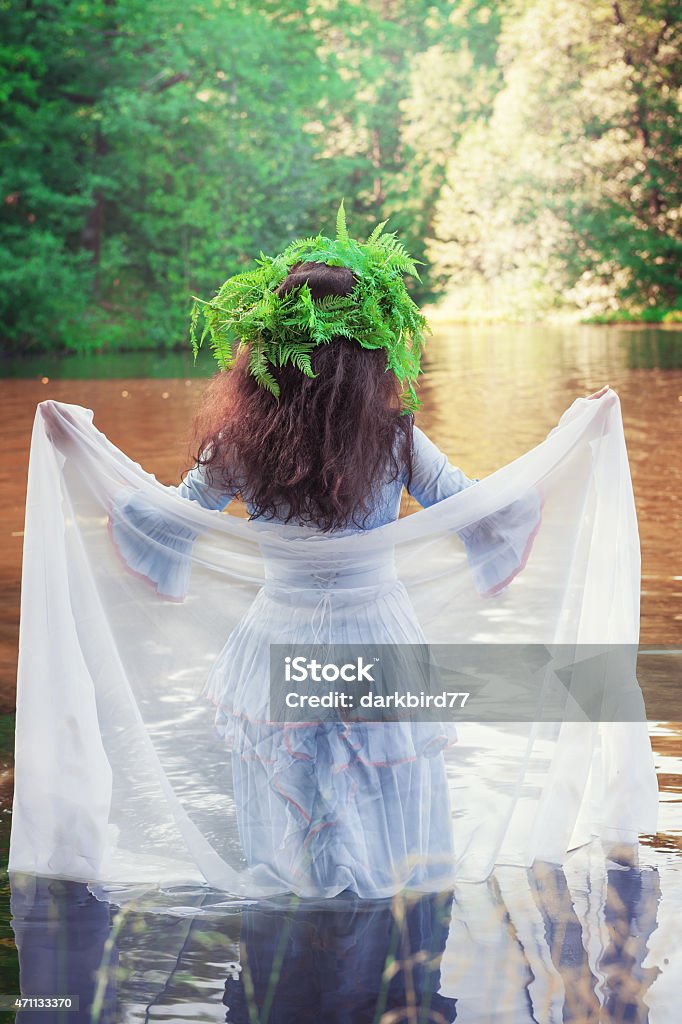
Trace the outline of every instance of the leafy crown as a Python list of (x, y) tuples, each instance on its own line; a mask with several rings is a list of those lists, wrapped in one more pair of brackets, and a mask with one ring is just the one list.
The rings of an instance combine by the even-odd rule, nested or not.
[[(404, 273), (419, 278), (414, 261), (393, 232), (385, 232), (386, 221), (377, 225), (364, 244), (349, 237), (342, 200), (337, 213), (335, 238), (316, 236), (292, 241), (281, 254), (271, 258), (261, 253), (254, 268), (227, 279), (210, 302), (195, 297), (191, 315), (191, 342), (195, 360), (206, 337), (221, 369), (229, 370), (242, 346), (250, 347), (249, 371), (260, 385), (279, 398), (279, 386), (272, 369), (290, 363), (307, 376), (315, 377), (310, 361), (314, 348), (339, 336), (347, 337), (367, 349), (386, 350), (386, 370), (394, 373), (403, 385), (401, 398), (404, 413), (412, 411), (420, 405), (415, 388), (428, 323), (408, 293), (403, 280)], [(357, 280), (351, 294), (313, 300), (307, 282), (280, 298), (277, 292), (293, 265), (301, 262), (316, 262), (349, 268)], [(198, 336), (199, 320), (203, 318), (203, 332)]]

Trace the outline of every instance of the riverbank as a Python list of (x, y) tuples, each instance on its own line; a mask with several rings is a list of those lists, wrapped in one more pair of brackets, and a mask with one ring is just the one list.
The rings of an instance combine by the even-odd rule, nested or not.
[(580, 310), (563, 310), (537, 317), (529, 313), (512, 314), (494, 307), (454, 307), (446, 302), (438, 305), (424, 305), (423, 313), (431, 323), (474, 325), (499, 324), (561, 327), (565, 326), (576, 327), (584, 326), (617, 327), (640, 329), (652, 327), (673, 331), (682, 331), (682, 309), (655, 308), (639, 313), (622, 310), (585, 316)]
[[(195, 364), (188, 340), (181, 340), (160, 347), (142, 339), (134, 341), (107, 333), (85, 344), (81, 342), (61, 348), (37, 348), (32, 342), (24, 351), (11, 351), (8, 343), (0, 338), (0, 377), (23, 377), (39, 375), (40, 366), (56, 365), (65, 360), (72, 368), (82, 360), (92, 360), (86, 373), (78, 373), (71, 379), (84, 379), (90, 373), (103, 377), (109, 376), (108, 361), (114, 361), (117, 367), (129, 359), (130, 372), (148, 376), (207, 376), (214, 372), (215, 364), (208, 347), (201, 350)], [(492, 306), (486, 307), (458, 308), (446, 303), (422, 306), (423, 313), (432, 326), (450, 325), (467, 327), (497, 325), (558, 328), (607, 327), (635, 330), (652, 329), (682, 334), (682, 309), (655, 308), (639, 316), (622, 310), (586, 317), (578, 311), (559, 311), (542, 317), (498, 311)], [(102, 368), (96, 371), (96, 362)]]

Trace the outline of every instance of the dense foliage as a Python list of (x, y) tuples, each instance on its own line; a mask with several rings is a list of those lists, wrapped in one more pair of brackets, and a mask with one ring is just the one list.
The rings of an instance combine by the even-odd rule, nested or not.
[(572, 305), (589, 314), (656, 316), (679, 307), (682, 230), (679, 105), (682, 86), (682, 8), (672, 0), (308, 0), (77, 0), (0, 0), (0, 196), (0, 339), (5, 352), (32, 349), (167, 346), (185, 342), (192, 294), (211, 295), (225, 278), (246, 268), (258, 252), (279, 252), (292, 237), (312, 235), (331, 221), (342, 196), (359, 237), (385, 217), (416, 258), (428, 260), (422, 283), (410, 282), (416, 300), (448, 295), (453, 313), (529, 315)]
[(654, 318), (677, 307), (679, 320), (682, 273), (682, 137), (679, 114), (682, 97), (682, 6), (674, 0), (542, 0), (515, 4), (514, 15), (504, 19), (498, 38), (498, 64), (502, 76), (489, 117), (470, 124), (453, 151), (436, 205), (431, 256), (454, 304), (529, 313), (573, 303), (589, 314), (616, 312)]

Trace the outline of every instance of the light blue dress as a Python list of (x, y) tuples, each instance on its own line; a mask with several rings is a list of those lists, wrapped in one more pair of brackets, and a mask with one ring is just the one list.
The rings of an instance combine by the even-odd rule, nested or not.
[[(432, 884), (434, 872), (446, 876), (453, 852), (443, 746), (456, 740), (453, 727), (424, 722), (366, 723), (323, 722), (295, 729), (253, 718), (254, 680), (267, 678), (265, 638), (261, 634), (263, 622), (281, 621), (281, 635), (270, 633), (269, 641), (305, 638), (310, 613), (309, 586), (300, 591), (300, 609), (291, 609), (291, 573), (280, 580), (276, 572), (215, 663), (209, 682), (217, 707), (215, 726), (232, 749), (235, 797), (241, 842), (249, 865), (259, 866), (266, 876), (284, 877), (300, 895), (331, 895), (348, 888), (367, 898), (387, 896), (403, 885)], [(354, 616), (344, 615), (344, 602), (335, 591), (335, 642), (387, 641), (416, 642), (423, 640), (401, 583), (391, 577), (382, 589), (372, 588), (370, 600), (363, 601), (357, 588), (353, 591)], [(425, 508), (477, 482), (455, 467), (421, 429), (415, 427), (413, 466), (408, 492)], [(395, 480), (383, 482), (365, 526), (350, 529), (374, 529), (398, 518), (406, 469)], [(207, 485), (204, 468), (193, 468), (176, 490), (184, 497), (213, 509), (223, 509), (233, 497)], [(287, 589), (277, 592), (277, 582)]]
[[(424, 644), (425, 638), (391, 558), (370, 564), (362, 579), (321, 579), (299, 564), (280, 564), (264, 552), (266, 581), (213, 664), (204, 693), (216, 706), (215, 729), (231, 750), (235, 808), (244, 857), (263, 885), (275, 882), (303, 896), (330, 897), (348, 889), (367, 899), (387, 897), (404, 887), (447, 888), (454, 856), (452, 823), (443, 748), (456, 741), (454, 726), (430, 722), (349, 722), (342, 720), (293, 725), (269, 720), (269, 644), (319, 642), (319, 609), (328, 612), (329, 633), (323, 639), (336, 643)], [(128, 566), (154, 583), (159, 593), (171, 596), (184, 591), (194, 533), (175, 524), (171, 528), (135, 494), (116, 515), (111, 537)], [(535, 494), (530, 503), (517, 502), (486, 520), (460, 531), (479, 591), (492, 591), (519, 566), (518, 552), (537, 525), (539, 510)], [(454, 466), (422, 430), (415, 427), (413, 466), (408, 491), (425, 508), (479, 482)], [(195, 466), (176, 489), (180, 496), (214, 510), (223, 510), (235, 495), (209, 485), (203, 466)], [(371, 530), (398, 518), (405, 470), (395, 480), (382, 482), (365, 525), (347, 531)], [(486, 555), (478, 565), (478, 548)], [(147, 536), (160, 543), (144, 543)]]

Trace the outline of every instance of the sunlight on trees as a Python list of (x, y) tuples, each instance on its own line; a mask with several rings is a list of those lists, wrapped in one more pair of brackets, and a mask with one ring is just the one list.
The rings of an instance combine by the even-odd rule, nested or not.
[(459, 318), (573, 315), (610, 318), (679, 319), (682, 210), (680, 187), (681, 8), (671, 0), (436, 0), (309, 0), (307, 6), (290, 0), (186, 0), (119, 0), (114, 4), (0, 0), (2, 128), (0, 291), (3, 351), (185, 345), (191, 294), (211, 294), (227, 276), (248, 264), (260, 251), (277, 252), (291, 237), (330, 228), (341, 196), (354, 234), (363, 235), (386, 216), (416, 257), (427, 261), (421, 288), (412, 282), (415, 299), (442, 300), (443, 308)]

